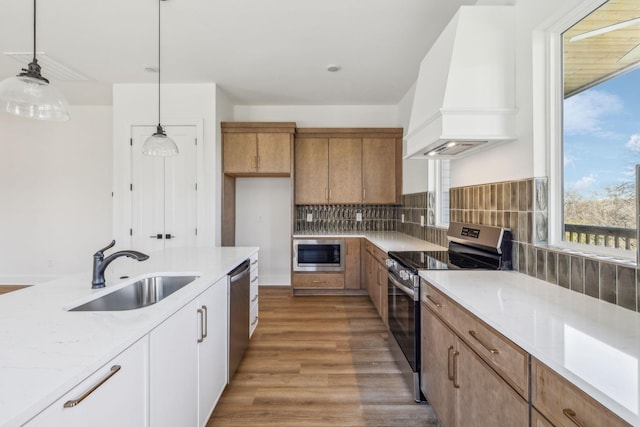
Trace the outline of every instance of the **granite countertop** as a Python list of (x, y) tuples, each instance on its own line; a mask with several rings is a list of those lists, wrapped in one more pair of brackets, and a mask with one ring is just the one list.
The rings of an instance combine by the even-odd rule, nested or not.
[(420, 276), (489, 325), (632, 425), (640, 427), (640, 381), (639, 370), (640, 348), (640, 314), (517, 272), (491, 271), (421, 271)]
[[(8, 427), (22, 425), (74, 386), (83, 380), (196, 297), (242, 262), (258, 251), (255, 247), (230, 247), (226, 248), (195, 248), (173, 249), (152, 253), (147, 261), (139, 262), (123, 257), (114, 261), (107, 270), (107, 289), (91, 290), (91, 271), (29, 287), (0, 296), (0, 404), (0, 426)], [(194, 274), (201, 277), (156, 304), (138, 310), (106, 312), (69, 312), (64, 309), (93, 298), (96, 293), (107, 292), (135, 281), (136, 277), (156, 275)], [(117, 279), (125, 274), (131, 279)]]
[(297, 233), (293, 235), (293, 239), (330, 238), (365, 238), (375, 245), (386, 252), (395, 251), (427, 251), (446, 250), (448, 248), (438, 245), (398, 232), (359, 232), (337, 233), (315, 233)]

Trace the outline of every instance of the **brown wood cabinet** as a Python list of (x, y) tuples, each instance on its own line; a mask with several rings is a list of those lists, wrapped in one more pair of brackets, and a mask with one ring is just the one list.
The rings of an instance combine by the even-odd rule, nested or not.
[(366, 255), (365, 256), (366, 269), (365, 286), (372, 301), (384, 323), (388, 326), (387, 309), (388, 311), (387, 296), (387, 273), (386, 260), (388, 254), (367, 240), (365, 246)]
[(234, 122), (224, 122), (221, 124), (223, 135), (223, 172), (228, 175), (235, 176), (280, 176), (287, 177), (291, 175), (291, 150), (295, 128), (295, 123), (256, 123)]
[(360, 275), (361, 269), (360, 238), (347, 238), (345, 241), (346, 254), (345, 261), (344, 284), (344, 289), (361, 289), (362, 284)]
[(294, 146), (295, 180), (295, 203), (299, 205), (308, 204), (399, 204), (402, 192), (401, 183), (402, 166), (401, 151), (402, 129), (368, 129), (348, 128), (340, 129), (298, 128)]
[(455, 426), (502, 426), (525, 427), (529, 426), (529, 404), (519, 395), (454, 332), (423, 302), (421, 315), (422, 339), (422, 359), (421, 376), (423, 380), (422, 390), (444, 427)]
[(574, 427), (578, 425), (586, 427), (606, 426), (611, 427), (629, 426), (630, 425), (565, 379), (537, 360), (532, 358), (531, 371), (532, 381), (531, 400), (532, 406), (557, 427)]
[(236, 177), (290, 177), (292, 169), (292, 147), (296, 124), (291, 122), (222, 122), (221, 126), (222, 136), (222, 165), (221, 236), (221, 246), (235, 246), (236, 199), (235, 197), (236, 189), (235, 181)]

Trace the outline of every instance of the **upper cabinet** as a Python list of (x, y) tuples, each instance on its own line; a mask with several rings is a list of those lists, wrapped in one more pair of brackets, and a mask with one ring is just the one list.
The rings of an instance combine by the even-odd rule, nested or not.
[(223, 122), (221, 126), (223, 137), (223, 172), (228, 175), (235, 176), (274, 176), (287, 177), (291, 175), (291, 150), (295, 128), (295, 123), (269, 123)]
[(402, 167), (401, 160), (402, 129), (376, 128), (371, 129), (351, 128), (339, 129), (297, 128), (294, 150), (295, 166), (295, 204), (399, 204), (402, 192), (401, 185)]

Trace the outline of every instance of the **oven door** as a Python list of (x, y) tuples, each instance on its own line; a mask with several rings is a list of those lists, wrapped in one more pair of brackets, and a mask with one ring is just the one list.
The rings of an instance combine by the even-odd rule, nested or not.
[(420, 319), (419, 306), (419, 293), (403, 284), (394, 276), (392, 272), (388, 272), (388, 322), (390, 331), (408, 362), (413, 372), (419, 372), (420, 354), (420, 328), (419, 323)]

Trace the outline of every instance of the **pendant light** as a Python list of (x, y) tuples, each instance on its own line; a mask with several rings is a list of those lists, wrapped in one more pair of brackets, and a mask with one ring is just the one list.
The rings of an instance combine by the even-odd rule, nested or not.
[(161, 26), (161, 0), (158, 0), (158, 125), (155, 133), (145, 140), (142, 151), (144, 155), (153, 156), (174, 156), (178, 154), (178, 148), (176, 144), (171, 138), (167, 136), (161, 124), (161, 72), (161, 65), (160, 61), (161, 57), (160, 32)]
[(41, 68), (37, 61), (36, 54), (36, 0), (33, 1), (33, 59), (23, 71), (15, 77), (8, 78), (0, 82), (0, 107), (7, 112), (18, 116), (41, 120), (62, 121), (69, 120), (68, 104), (59, 90), (49, 84), (49, 80), (41, 76)]

